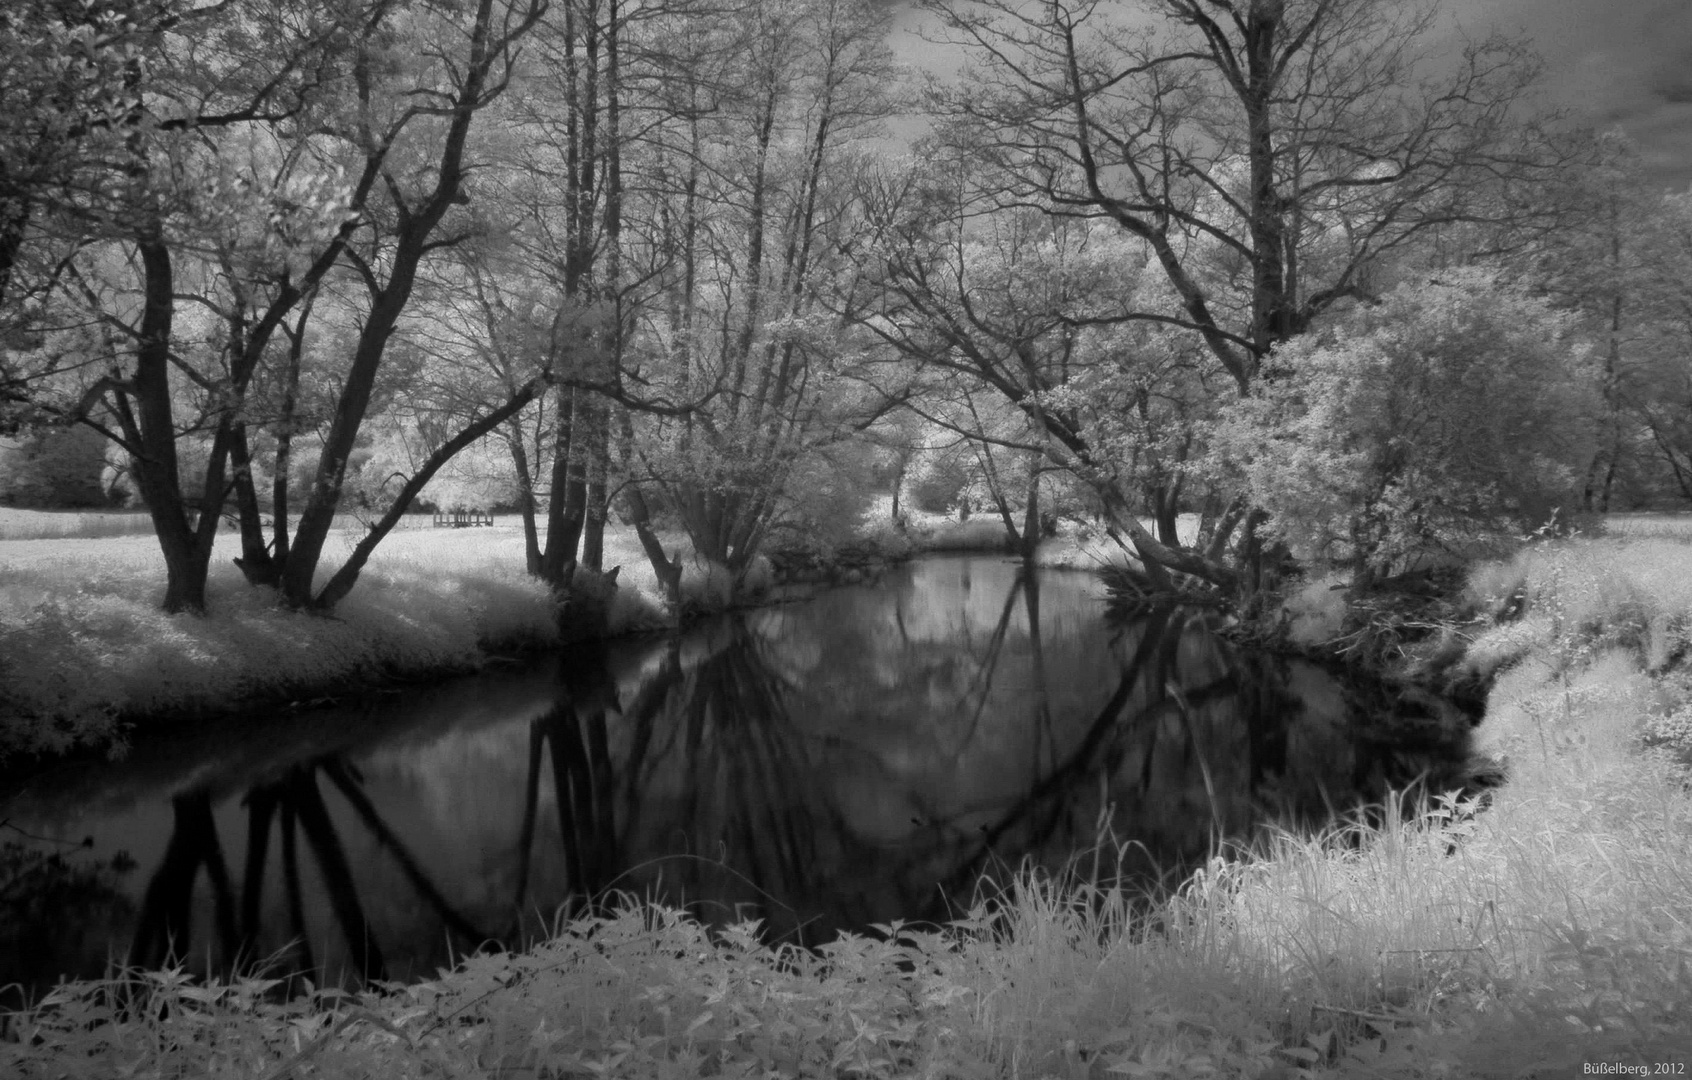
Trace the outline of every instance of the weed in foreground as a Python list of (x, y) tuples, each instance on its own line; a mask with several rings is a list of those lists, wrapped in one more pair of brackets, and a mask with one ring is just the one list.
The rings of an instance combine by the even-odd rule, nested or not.
[[(1595, 773), (1589, 744), (1551, 756), (1553, 767), (1500, 792), (1487, 813), (1452, 799), (1305, 837), (1277, 833), (1244, 858), (1214, 860), (1153, 913), (1126, 893), (1021, 874), (998, 900), (939, 932), (889, 925), (876, 937), (846, 937), (814, 952), (764, 946), (754, 925), (714, 932), (671, 910), (633, 905), (572, 924), (531, 952), (474, 957), (436, 981), (349, 998), (322, 994), (284, 1004), (267, 999), (262, 984), (192, 986), (178, 975), (149, 976), (152, 1007), (121, 1013), (101, 983), (62, 987), (33, 1013), (12, 1017), (0, 1064), (7, 1076), (127, 1075), (309, 1076), (712, 1076), (717, 1075), (1290, 1077), (1519, 1075), (1507, 1062), (1535, 1062), (1553, 1074), (1597, 1055), (1674, 1055), (1680, 1031), (1692, 1030), (1692, 945), (1684, 912), (1692, 860), (1687, 798), (1666, 766), (1598, 806), (1600, 793), (1577, 778)], [(1560, 785), (1547, 805), (1544, 781)]]

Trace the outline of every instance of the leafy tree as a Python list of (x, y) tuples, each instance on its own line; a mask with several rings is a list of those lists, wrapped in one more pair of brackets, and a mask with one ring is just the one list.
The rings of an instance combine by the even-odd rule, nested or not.
[(1670, 490), (1684, 500), (1692, 500), (1692, 359), (1692, 245), (1692, 191), (1669, 194), (1642, 216), (1637, 232), (1629, 234), (1639, 239), (1637, 271), (1629, 281), (1639, 287), (1631, 298), (1639, 309), (1636, 338), (1630, 342), (1636, 362), (1622, 370), (1623, 407), (1641, 428), (1649, 449), (1645, 452), (1668, 477)]
[(28, 403), (30, 370), (16, 365), (31, 353), (31, 332), (39, 329), (56, 275), (55, 266), (76, 238), (55, 232), (56, 218), (67, 213), (84, 221), (98, 213), (103, 172), (123, 156), (139, 102), (135, 87), (147, 69), (146, 44), (155, 33), (194, 14), (171, 5), (147, 5), (121, 0), (70, 4), (59, 0), (19, 0), (0, 11), (0, 402)]
[(817, 457), (877, 420), (890, 403), (863, 382), (867, 342), (852, 342), (820, 299), (841, 267), (835, 255), (850, 242), (841, 212), (863, 140), (888, 108), (884, 12), (857, 0), (795, 0), (789, 3), (748, 5), (720, 28), (732, 45), (712, 81), (692, 80), (677, 88), (676, 118), (650, 167), (666, 198), (655, 207), (652, 238), (658, 271), (648, 312), (627, 338), (626, 376), (686, 410), (637, 414), (625, 429), (630, 517), (674, 597), (679, 571), (649, 530), (651, 502), (673, 511), (701, 557), (739, 578), (773, 529), (793, 520), (802, 477)]
[[(540, 376), (443, 443), (401, 489), (392, 504), (320, 590), (314, 590), (314, 574), (339, 503), (346, 466), (369, 408), (388, 344), (409, 302), (421, 264), (433, 252), (465, 240), (474, 227), (452, 213), (469, 201), (467, 152), (474, 118), (505, 89), (515, 60), (514, 48), (546, 11), (545, 0), (480, 0), (467, 14), (451, 6), (415, 12), (422, 70), (408, 84), (375, 88), (355, 63), (356, 104), (341, 135), (353, 149), (365, 198), (363, 231), (348, 234), (340, 247), (324, 252), (350, 264), (364, 285), (358, 342), (343, 379), (315, 481), (279, 575), (281, 591), (289, 603), (329, 608), (350, 590), (369, 555), (441, 464), (525, 406), (546, 384)], [(403, 39), (371, 40), (361, 63), (391, 62)], [(387, 201), (378, 208), (367, 200), (379, 177)]]
[(1471, 545), (1523, 533), (1576, 505), (1590, 442), (1584, 416), (1594, 405), (1593, 368), (1568, 334), (1570, 319), (1485, 271), (1444, 271), (1437, 280), (1399, 286), (1377, 303), (1339, 312), (1271, 354), (1254, 393), (1228, 406), (1214, 435), (1213, 463), (1235, 476), (1253, 502), (1271, 514), (1268, 528), (1302, 560), (1350, 566), (1357, 590), (1427, 557), (1465, 552)]
[[(1175, 520), (1188, 475), (1182, 466), (1201, 446), (1194, 427), (1213, 411), (1218, 384), (1229, 378), (1211, 356), (1143, 313), (1172, 308), (1144, 244), (1107, 222), (1069, 220), (1029, 208), (976, 214), (955, 163), (945, 159), (931, 167), (887, 172), (865, 186), (858, 204), (866, 240), (854, 251), (861, 269), (843, 312), (924, 371), (921, 393), (907, 406), (975, 444), (983, 475), (998, 471), (999, 462), (1017, 461), (1025, 480), (1052, 469), (1082, 485), (1119, 520), (1135, 521), (1143, 507), (1157, 520), (1158, 537), (1142, 531), (1139, 544), (1169, 565), (1232, 582), (1232, 570), (1176, 549)], [(999, 504), (1008, 532), (1026, 539), (1030, 530), (1013, 526), (1003, 484), (988, 484), (989, 504)], [(1211, 533), (1226, 539), (1241, 514), (1216, 514)]]
[[(651, 82), (679, 74), (668, 62), (648, 63), (630, 27), (670, 18), (667, 7), (645, 8), (611, 0), (560, 0), (535, 39), (537, 58), (522, 97), (513, 102), (507, 122), (518, 138), (504, 172), (504, 194), (517, 213), (509, 235), (523, 272), (514, 294), (523, 310), (509, 310), (499, 286), (483, 277), (478, 294), (485, 329), (509, 335), (514, 320), (528, 327), (522, 338), (547, 350), (561, 373), (541, 409), (532, 414), (533, 437), (525, 440), (520, 419), (511, 421), (506, 439), (521, 486), (528, 570), (560, 589), (568, 584), (580, 557), (591, 569), (600, 570), (607, 508), (613, 404), (604, 391), (617, 385), (621, 365), (624, 162), (631, 149), (624, 119), (634, 113), (633, 127), (663, 116), (650, 110)], [(632, 46), (637, 54), (632, 73), (624, 53)], [(544, 492), (545, 516), (540, 520), (537, 493)]]
[[(287, 603), (329, 608), (352, 587), (364, 562), (435, 468), (540, 392), (538, 380), (446, 442), (412, 477), (320, 590), (313, 581), (368, 415), (381, 398), (389, 348), (424, 261), (476, 232), (465, 206), (473, 119), (504, 90), (519, 42), (545, 11), (545, 0), (482, 0), (472, 6), (389, 0), (276, 0), (264, 6), (147, 6), (140, 47), (125, 70), (128, 110), (121, 116), (121, 150), (81, 204), (61, 209), (54, 220), (74, 246), (62, 294), (76, 301), (95, 329), (98, 381), (59, 363), (60, 386), (83, 384), (79, 403), (63, 411), (99, 424), (132, 455), (134, 477), (153, 518), (168, 569), (165, 605), (170, 611), (203, 609), (206, 573), (220, 509), (233, 490), (242, 528), (243, 566), (252, 580), (278, 585)], [(348, 357), (332, 374), (316, 470), (296, 526), (285, 495), (292, 441), (302, 432), (301, 395), (307, 321), (314, 313), (350, 330)], [(277, 455), (274, 539), (267, 541), (255, 491), (254, 420), (267, 421)], [(190, 432), (210, 444), (197, 499), (184, 500), (177, 440)], [(268, 400), (280, 410), (265, 417), (249, 408)]]
[(50, 427), (27, 432), (12, 448), (0, 447), (0, 503), (47, 508), (79, 508), (104, 506), (107, 501), (101, 478), (105, 469), (105, 440), (99, 433), (85, 427)]
[(1573, 331), (1590, 341), (1597, 376), (1598, 406), (1592, 413), (1591, 456), (1584, 469), (1580, 505), (1586, 512), (1607, 513), (1615, 499), (1649, 499), (1653, 486), (1649, 418), (1664, 389), (1664, 327), (1672, 318), (1672, 302), (1660, 287), (1675, 260), (1673, 213), (1660, 194), (1643, 184), (1636, 150), (1617, 132), (1594, 139), (1591, 165), (1564, 181), (1570, 213), (1562, 227), (1538, 238), (1511, 261), (1519, 277), (1573, 318)]
[[(34, 343), (21, 395), (52, 414), (96, 425), (130, 454), (132, 478), (149, 509), (167, 566), (166, 608), (199, 610), (242, 395), (271, 329), (300, 293), (287, 288), (257, 323), (217, 340), (193, 302), (222, 270), (231, 278), (261, 262), (295, 267), (300, 248), (337, 229), (338, 185), (279, 165), (286, 156), (265, 152), (266, 141), (312, 112), (340, 56), (348, 7), (315, 0), (232, 9), (171, 1), (115, 4), (36, 6), (48, 70), (74, 74), (72, 91), (51, 99), (71, 109), (64, 166), (39, 171), (10, 205), (24, 209), (21, 248), (32, 266), (52, 260), (42, 300), (54, 316)], [(211, 447), (197, 497), (186, 497), (176, 441), (186, 433), (209, 434)], [(23, 126), (25, 138), (53, 131), (31, 121)], [(205, 257), (209, 250), (228, 256), (221, 264)], [(195, 503), (211, 511), (194, 520)]]
[[(958, 155), (978, 204), (1109, 221), (1142, 244), (1175, 303), (1141, 306), (1131, 317), (1191, 332), (1222, 368), (1234, 393), (1248, 393), (1269, 350), (1301, 333), (1339, 301), (1377, 294), (1394, 258), (1456, 224), (1513, 222), (1542, 212), (1535, 185), (1552, 176), (1557, 149), (1541, 131), (1514, 118), (1537, 66), (1519, 43), (1495, 38), (1468, 46), (1453, 62), (1432, 53), (1435, 6), (1362, 0), (1156, 0), (1121, 6), (1061, 0), (1035, 5), (999, 0), (976, 4), (931, 0), (948, 40), (969, 51), (976, 61), (959, 84), (934, 94), (940, 139)], [(1120, 503), (1115, 514), (1144, 557), (1230, 587), (1237, 574), (1210, 555), (1159, 544)], [(1257, 540), (1248, 520), (1239, 552), (1249, 570), (1256, 564)]]

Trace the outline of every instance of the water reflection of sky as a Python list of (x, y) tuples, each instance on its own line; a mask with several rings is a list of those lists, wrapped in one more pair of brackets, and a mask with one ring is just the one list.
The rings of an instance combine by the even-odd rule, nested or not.
[(244, 952), (317, 978), (420, 977), (488, 937), (515, 942), (613, 888), (688, 906), (710, 921), (760, 917), (771, 934), (805, 942), (893, 918), (942, 918), (969, 900), (981, 871), (1028, 856), (1055, 868), (1107, 824), (1115, 840), (1141, 843), (1135, 875), (1204, 858), (1217, 834), (1244, 832), (1266, 816), (1305, 817), (1456, 758), (1451, 751), (1408, 751), (1368, 735), (1368, 702), (1314, 668), (1236, 654), (1208, 632), (1203, 616), (1178, 612), (1108, 626), (1095, 578), (1048, 572), (1031, 582), (1014, 561), (949, 556), (900, 567), (880, 583), (831, 591), (812, 601), (721, 618), (675, 639), (613, 644), (339, 713), (274, 716), (137, 746), (129, 761), (53, 770), (0, 791), (0, 815), (35, 837), (94, 842), (67, 860), (88, 872), (125, 850), (137, 866), (59, 882), (88, 901), (43, 928), (46, 908), (18, 901), (0, 917), (0, 979), (41, 986), (62, 973), (97, 974), (106, 956), (158, 964), (169, 945), (215, 967)]

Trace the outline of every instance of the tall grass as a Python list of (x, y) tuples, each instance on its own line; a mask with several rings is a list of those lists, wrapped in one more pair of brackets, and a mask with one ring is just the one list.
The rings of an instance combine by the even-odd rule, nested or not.
[(177, 977), (150, 974), (146, 1011), (123, 1013), (118, 982), (67, 987), (13, 1024), (13, 1043), (0, 1043), (0, 1072), (23, 1077), (62, 1075), (66, 1062), (122, 1062), (131, 1075), (277, 1077), (295, 1063), (318, 1076), (674, 1076), (1289, 1077), (1578, 1076), (1587, 1062), (1687, 1062), (1692, 1015), (1689, 945), (1673, 893), (1688, 862), (1684, 797), (1674, 814), (1611, 817), (1601, 831), (1521, 821), (1548, 808), (1524, 799), (1469, 820), (1448, 803), (1431, 818), (1406, 817), (1311, 838), (1278, 837), (1249, 859), (1219, 861), (1149, 916), (1126, 896), (1022, 876), (997, 910), (983, 906), (944, 932), (889, 926), (883, 938), (845, 938), (815, 953), (762, 947), (752, 926), (715, 934), (675, 912), (630, 905), (610, 917), (578, 920), (548, 943), (523, 954), (476, 957), (429, 983), (353, 998), (267, 1004), (261, 983), (194, 988)]

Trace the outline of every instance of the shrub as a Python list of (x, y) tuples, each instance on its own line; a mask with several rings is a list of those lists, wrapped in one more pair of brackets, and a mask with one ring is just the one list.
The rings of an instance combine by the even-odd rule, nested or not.
[(957, 506), (961, 495), (974, 479), (975, 464), (967, 449), (950, 448), (943, 450), (929, 450), (920, 452), (908, 469), (905, 492), (910, 505), (926, 513), (945, 514)]
[(79, 426), (42, 428), (28, 433), (9, 447), (0, 442), (0, 502), (23, 507), (52, 508), (91, 508), (105, 505), (106, 497), (102, 479), (105, 468), (106, 439), (93, 429)]
[(1455, 271), (1427, 284), (1400, 287), (1375, 306), (1361, 307), (1275, 350), (1254, 393), (1226, 409), (1217, 434), (1212, 466), (1237, 478), (1255, 503), (1273, 514), (1273, 528), (1299, 559), (1348, 565), (1362, 578), (1383, 576), (1431, 555), (1472, 553), (1476, 546), (1529, 531), (1571, 503), (1581, 446), (1566, 434), (1591, 403), (1592, 379), (1584, 359), (1563, 336), (1563, 319), (1544, 303), (1477, 271)]

